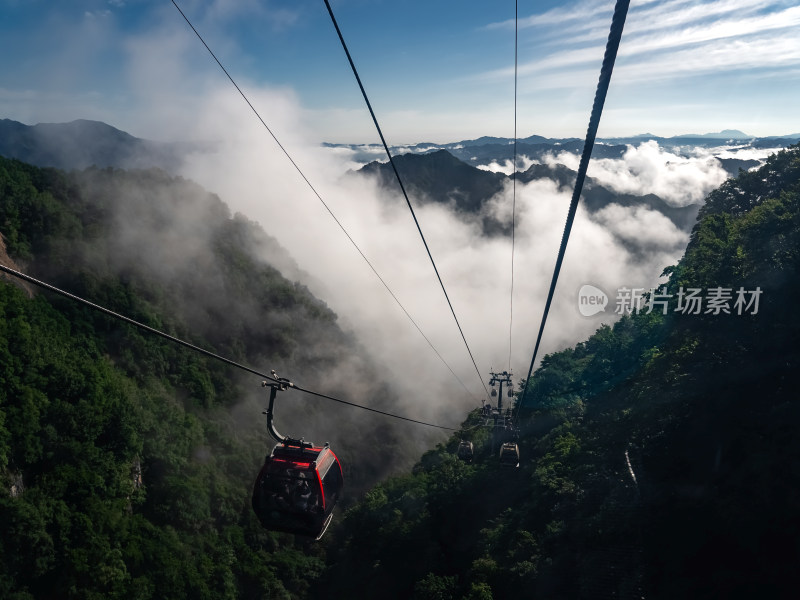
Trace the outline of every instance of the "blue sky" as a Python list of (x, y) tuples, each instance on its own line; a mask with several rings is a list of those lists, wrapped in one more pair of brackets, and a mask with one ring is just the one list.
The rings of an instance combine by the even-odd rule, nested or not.
[[(182, 119), (188, 120), (203, 98), (227, 86), (230, 94), (237, 94), (169, 0), (0, 0), (0, 116), (31, 124), (84, 118), (102, 120), (144, 138), (180, 137)], [(600, 131), (602, 137), (650, 132), (660, 135), (739, 129), (756, 136), (800, 133), (800, 8), (795, 0), (633, 0)], [(513, 136), (514, 2), (459, 0), (330, 0), (389, 143), (445, 142), (487, 135)], [(377, 142), (377, 137), (322, 0), (179, 0), (179, 4), (246, 93), (258, 98), (279, 96), (298, 109), (300, 118), (321, 142)], [(584, 136), (614, 2), (605, 0), (552, 1), (519, 1), (518, 135)], [(264, 103), (256, 106), (271, 126), (282, 116)]]

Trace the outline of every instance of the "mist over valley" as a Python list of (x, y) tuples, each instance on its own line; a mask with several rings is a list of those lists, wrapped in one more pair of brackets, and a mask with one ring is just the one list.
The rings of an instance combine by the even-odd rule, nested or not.
[[(260, 257), (293, 281), (300, 282), (332, 309), (344, 329), (353, 334), (380, 366), (403, 406), (424, 419), (451, 421), (477, 403), (483, 394), (390, 167), (373, 147), (329, 144), (315, 145), (302, 137), (289, 139), (288, 147), (313, 186), (469, 391), (463, 388), (415, 329), (289, 161), (262, 132), (246, 126), (237, 129), (217, 117), (223, 111), (235, 122), (249, 123), (228, 98), (212, 97), (192, 143), (146, 142), (102, 123), (86, 121), (30, 127), (4, 119), (4, 154), (42, 166), (81, 170), (90, 164), (122, 169), (156, 167), (197, 182), (236, 212), (259, 224), (273, 242), (259, 250)], [(391, 148), (466, 335), (481, 369), (509, 365), (516, 374), (526, 368), (531, 350), (530, 335), (515, 334), (508, 337), (512, 214), (514, 201), (515, 261), (514, 332), (533, 332), (539, 319), (573, 185), (581, 142), (533, 136), (519, 140), (516, 183), (511, 179), (511, 139), (483, 138), (449, 144)], [(729, 130), (716, 135), (599, 140), (594, 154), (543, 349), (546, 353), (571, 345), (618, 317), (611, 310), (588, 320), (577, 313), (577, 290), (588, 282), (612, 293), (622, 287), (649, 289), (659, 285), (661, 272), (681, 256), (705, 195), (741, 168), (756, 168), (773, 149), (792, 142), (791, 137), (753, 138)], [(202, 246), (204, 237), (194, 237), (192, 247)], [(130, 231), (136, 231), (138, 219), (131, 219)], [(145, 246), (158, 254), (158, 243)], [(427, 395), (418, 394), (423, 381)]]
[[(271, 445), (262, 415), (267, 393), (257, 377), (200, 356), (29, 285), (0, 287), (4, 392), (0, 425), (1, 475), (10, 492), (0, 499), (8, 548), (35, 548), (41, 558), (31, 571), (17, 558), (6, 562), (7, 581), (21, 582), (31, 597), (46, 597), (54, 571), (76, 587), (122, 597), (135, 578), (146, 596), (195, 597), (227, 587), (231, 597), (510, 597), (521, 588), (569, 595), (582, 585), (608, 595), (655, 588), (680, 596), (694, 591), (685, 561), (699, 553), (713, 579), (731, 514), (748, 536), (764, 530), (759, 515), (746, 512), (737, 472), (759, 477), (758, 451), (762, 433), (748, 435), (742, 421), (753, 409), (755, 426), (775, 445), (771, 460), (780, 467), (792, 452), (785, 428), (797, 420), (790, 398), (796, 356), (787, 349), (797, 325), (784, 305), (795, 285), (797, 147), (790, 138), (740, 139), (737, 135), (604, 141), (590, 166), (530, 392), (519, 398), (576, 175), (579, 147), (569, 139), (520, 144), (516, 174), (502, 138), (397, 149), (396, 164), (481, 372), (474, 372), (389, 165), (362, 147), (313, 143), (303, 135), (289, 139), (290, 151), (309, 183), (261, 133), (244, 127), (232, 137), (218, 112), (232, 108), (228, 99), (212, 98), (195, 142), (148, 142), (96, 121), (30, 127), (2, 120), (0, 260), (68, 291), (249, 366), (289, 378), (301, 387), (386, 412), (453, 428), (453, 432), (378, 415), (291, 390), (278, 393), (276, 419), (280, 432), (333, 447), (344, 466), (345, 490), (330, 531), (320, 543), (262, 529), (249, 503), (253, 478)], [(614, 310), (615, 291), (626, 288), (677, 290), (693, 286), (739, 285), (764, 292), (760, 315), (733, 316), (620, 314)], [(485, 395), (479, 378), (509, 367), (521, 423), (519, 472), (497, 469), (496, 439), (478, 414)], [(610, 295), (607, 309), (587, 318), (579, 311), (578, 290), (588, 284)], [(761, 571), (783, 581), (790, 554), (775, 546)], [(424, 333), (418, 332), (340, 228), (344, 227)], [(63, 549), (76, 548), (119, 576), (95, 581), (92, 563), (79, 561)], [(778, 524), (793, 506), (767, 479), (760, 484), (778, 508)], [(707, 549), (697, 530), (683, 517), (700, 511), (711, 534)], [(475, 444), (474, 464), (457, 459), (456, 448), (466, 439)], [(652, 564), (666, 564), (675, 577), (665, 583)], [(748, 401), (766, 388), (764, 405), (754, 410)], [(513, 332), (509, 333), (513, 233)], [(686, 549), (674, 551), (676, 536), (690, 540)]]

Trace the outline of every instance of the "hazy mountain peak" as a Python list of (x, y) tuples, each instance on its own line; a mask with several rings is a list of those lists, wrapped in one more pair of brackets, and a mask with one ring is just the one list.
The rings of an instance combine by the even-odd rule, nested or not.
[(753, 137), (739, 130), (730, 129), (726, 129), (716, 133), (694, 134), (685, 134), (677, 137), (693, 137), (717, 139), (749, 139)]
[(40, 123), (32, 126), (3, 118), (0, 122), (0, 155), (42, 167), (54, 167), (67, 170), (84, 168), (94, 165), (99, 167), (140, 168), (158, 167), (171, 171), (179, 162), (175, 146), (168, 144), (162, 144), (135, 137), (104, 122), (84, 119), (80, 119), (65, 123)]

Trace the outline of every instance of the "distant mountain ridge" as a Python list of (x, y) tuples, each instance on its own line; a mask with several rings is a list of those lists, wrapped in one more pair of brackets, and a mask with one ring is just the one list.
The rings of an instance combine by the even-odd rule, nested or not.
[[(83, 170), (88, 167), (134, 169), (156, 167), (177, 175), (183, 159), (190, 152), (208, 151), (211, 147), (193, 143), (161, 143), (138, 138), (103, 122), (80, 119), (67, 123), (42, 123), (31, 126), (3, 118), (0, 122), (0, 156), (17, 159), (36, 166)], [(396, 162), (404, 172), (415, 195), (423, 199), (454, 204), (455, 209), (465, 214), (479, 215), (485, 202), (502, 189), (508, 179), (505, 174), (476, 169), (480, 165), (509, 163), (514, 157), (514, 139), (484, 135), (479, 138), (445, 144), (423, 143), (391, 149)], [(710, 148), (735, 144), (758, 148), (784, 147), (800, 140), (800, 136), (752, 138), (740, 130), (726, 129), (717, 133), (691, 134), (666, 138), (645, 134), (629, 138), (600, 138), (592, 151), (592, 159), (621, 159), (631, 146), (651, 140), (666, 148), (695, 147)], [(588, 179), (584, 195), (588, 209), (597, 211), (612, 202), (628, 206), (640, 203), (665, 215), (683, 230), (688, 230), (694, 221), (698, 207), (673, 207), (652, 194), (644, 197), (616, 193)], [(516, 140), (516, 156), (541, 161), (544, 157), (563, 152), (581, 154), (584, 140), (576, 138), (548, 138), (537, 134)], [(354, 151), (353, 160), (367, 163), (360, 174), (377, 174), (385, 187), (397, 186), (393, 174), (375, 158), (383, 159), (383, 148), (372, 145), (322, 144), (328, 147), (345, 147)], [(518, 174), (521, 181), (548, 177), (563, 186), (574, 180), (575, 172), (565, 168), (534, 165), (526, 172)], [(731, 176), (758, 165), (758, 161), (726, 158), (718, 161)], [(483, 231), (488, 234), (505, 233), (505, 226), (489, 216), (481, 216)]]
[[(417, 202), (450, 203), (459, 213), (480, 217), (485, 235), (508, 234), (507, 227), (490, 216), (482, 214), (481, 208), (496, 194), (500, 193), (510, 179), (508, 175), (483, 170), (465, 163), (455, 157), (447, 150), (440, 150), (425, 154), (404, 154), (393, 158), (407, 190)], [(671, 206), (661, 198), (653, 194), (642, 196), (615, 192), (587, 177), (583, 192), (584, 205), (592, 214), (613, 203), (625, 206), (642, 206), (659, 212), (667, 217), (679, 228), (688, 232), (694, 223), (700, 205), (680, 207)], [(541, 179), (548, 179), (557, 183), (560, 188), (573, 188), (577, 172), (561, 164), (556, 165), (534, 164), (525, 171), (518, 174), (518, 181), (525, 183)], [(400, 191), (393, 170), (389, 164), (375, 161), (366, 165), (356, 172), (351, 172), (351, 176), (376, 176), (381, 186), (388, 190)]]
[(676, 137), (684, 138), (682, 137), (699, 138), (724, 139), (750, 139), (754, 137), (747, 134), (739, 130), (726, 129), (716, 133), (694, 134), (684, 134)]
[[(136, 137), (103, 122), (81, 119), (66, 123), (43, 123), (28, 125), (9, 119), (0, 119), (0, 156), (17, 159), (39, 167), (53, 167), (67, 170), (82, 169), (92, 166), (129, 169), (157, 167), (174, 174), (179, 170), (183, 157), (190, 152), (209, 151), (211, 146), (193, 142), (157, 142)], [(630, 146), (653, 140), (662, 147), (673, 148), (691, 146), (710, 148), (728, 144), (746, 144), (753, 148), (783, 148), (800, 141), (800, 133), (780, 136), (752, 137), (738, 130), (726, 129), (716, 133), (692, 134), (669, 137), (661, 137), (648, 133), (630, 137), (598, 138), (593, 150), (592, 159), (621, 158)], [(454, 157), (471, 166), (512, 161), (514, 152), (514, 139), (505, 137), (483, 136), (478, 138), (443, 144), (424, 142), (412, 145), (389, 147), (394, 157), (400, 154), (427, 154), (446, 149)], [(517, 138), (517, 154), (537, 161), (545, 155), (564, 151), (580, 155), (584, 140), (574, 137), (550, 138), (539, 135)], [(365, 163), (385, 157), (383, 146), (376, 144), (357, 144), (323, 143), (324, 147), (347, 148), (353, 151), (353, 161)], [(757, 164), (727, 163), (722, 160), (723, 166), (734, 177), (739, 167), (749, 168)]]
[(102, 122), (82, 119), (66, 123), (41, 123), (31, 126), (8, 119), (1, 119), (0, 124), (0, 156), (17, 159), (39, 167), (53, 167), (67, 170), (82, 169), (92, 166), (126, 168), (124, 169), (157, 167), (169, 172), (175, 172), (180, 164), (182, 155), (192, 146), (185, 144), (155, 142), (138, 138)]
[[(691, 134), (669, 137), (664, 137), (647, 133), (628, 137), (598, 138), (592, 152), (592, 158), (621, 158), (629, 145), (637, 146), (648, 141), (654, 141), (664, 148), (694, 147), (711, 148), (727, 145), (746, 145), (755, 149), (772, 148), (784, 148), (800, 141), (800, 134), (791, 134), (778, 136), (752, 137), (738, 130), (725, 130), (717, 133)], [(481, 165), (493, 162), (502, 163), (513, 160), (514, 140), (509, 138), (483, 136), (478, 139), (439, 144), (427, 142), (411, 145), (389, 147), (393, 155), (409, 153), (422, 154), (445, 150), (469, 165)], [(536, 135), (518, 139), (516, 146), (517, 156), (524, 156), (537, 161), (547, 154), (563, 151), (580, 154), (583, 148), (583, 140), (578, 138), (548, 138)], [(360, 162), (368, 162), (386, 157), (383, 148), (380, 144), (345, 144), (325, 143), (327, 147), (348, 148), (354, 152), (353, 159)], [(738, 175), (738, 168), (728, 172), (733, 176)]]

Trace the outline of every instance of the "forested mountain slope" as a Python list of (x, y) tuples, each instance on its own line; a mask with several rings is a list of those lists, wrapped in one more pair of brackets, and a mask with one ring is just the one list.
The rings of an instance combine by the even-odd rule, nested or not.
[[(793, 597), (797, 593), (800, 531), (800, 403), (797, 391), (800, 387), (800, 317), (795, 304), (800, 295), (800, 147), (795, 146), (770, 158), (762, 169), (729, 181), (709, 196), (682, 260), (667, 271), (670, 280), (651, 307), (599, 328), (586, 342), (544, 358), (522, 401), (521, 468), (503, 470), (476, 413), (449, 442), (427, 453), (411, 473), (391, 479), (370, 491), (362, 502), (350, 509), (337, 531), (320, 589), (328, 597), (447, 599), (554, 598), (718, 598)], [(476, 461), (468, 465), (454, 457), (460, 439), (471, 439), (477, 447)], [(705, 300), (698, 312), (686, 309), (691, 288)]]
[[(300, 598), (323, 565), (321, 546), (262, 530), (250, 508), (251, 485), (270, 445), (261, 413), (267, 401), (258, 379), (59, 296), (15, 285), (0, 276), (0, 598)], [(0, 229), (10, 258), (25, 272), (139, 321), (265, 372), (272, 368), (308, 387), (374, 406), (390, 406), (394, 400), (357, 344), (338, 328), (336, 315), (302, 286), (284, 278), (272, 265), (290, 260), (259, 226), (238, 215), (232, 217), (220, 199), (190, 182), (158, 171), (89, 170), (69, 173), (33, 167), (14, 160), (0, 159)], [(319, 442), (330, 441), (348, 468), (345, 504), (391, 469), (402, 465), (398, 434), (386, 423), (285, 392), (278, 405), (279, 430)], [(359, 376), (359, 390), (347, 389), (347, 375), (356, 369)]]

